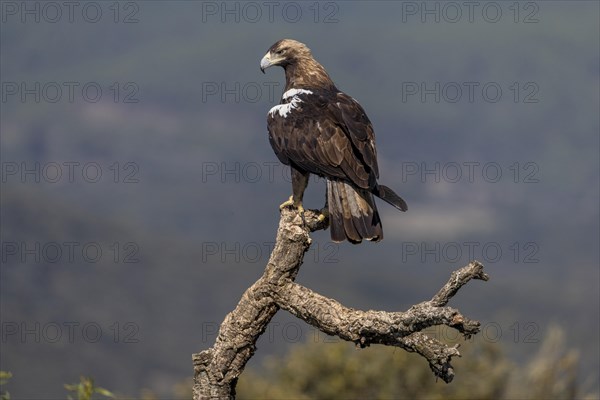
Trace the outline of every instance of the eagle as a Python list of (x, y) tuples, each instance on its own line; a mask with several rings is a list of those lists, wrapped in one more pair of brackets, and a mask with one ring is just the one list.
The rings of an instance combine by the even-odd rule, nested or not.
[(331, 239), (335, 242), (349, 241), (355, 245), (363, 240), (380, 241), (383, 237), (382, 225), (373, 196), (377, 196), (401, 211), (407, 211), (407, 203), (389, 188), (378, 183), (379, 173), (373, 127), (363, 108), (357, 101), (337, 88), (323, 66), (313, 58), (311, 51), (305, 44), (291, 39), (282, 39), (273, 44), (260, 62), (260, 68), (263, 73), (271, 66), (281, 66), (285, 72), (286, 83), (280, 103), (269, 110), (267, 117), (267, 124), (270, 144), (281, 163), (291, 166), (292, 196), (279, 207), (294, 207), (304, 216), (303, 197), (311, 173), (326, 179), (326, 202), (319, 219), (329, 218)]

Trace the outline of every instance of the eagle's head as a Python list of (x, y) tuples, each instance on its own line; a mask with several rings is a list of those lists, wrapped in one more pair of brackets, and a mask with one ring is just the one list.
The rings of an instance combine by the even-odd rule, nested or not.
[(262, 73), (267, 67), (279, 65), (285, 68), (289, 65), (292, 65), (303, 59), (312, 59), (312, 55), (310, 49), (304, 44), (295, 40), (289, 39), (281, 39), (271, 46), (266, 54), (262, 59), (260, 63), (260, 66)]
[(276, 65), (283, 67), (285, 71), (286, 79), (285, 91), (293, 88), (300, 89), (312, 89), (316, 88), (332, 90), (336, 89), (334, 84), (329, 76), (323, 66), (314, 59), (309, 48), (304, 44), (295, 40), (289, 39), (282, 39), (271, 46), (267, 53), (262, 59), (260, 63), (260, 68), (263, 73), (266, 68)]

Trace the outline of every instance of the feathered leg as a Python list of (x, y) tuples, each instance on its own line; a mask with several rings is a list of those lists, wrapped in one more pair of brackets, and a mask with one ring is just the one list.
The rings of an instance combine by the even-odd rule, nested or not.
[(304, 220), (304, 209), (302, 204), (304, 192), (308, 184), (309, 178), (309, 173), (298, 169), (291, 165), (292, 191), (292, 196), (286, 201), (280, 205), (280, 209), (283, 209), (285, 207), (292, 207), (298, 210)]

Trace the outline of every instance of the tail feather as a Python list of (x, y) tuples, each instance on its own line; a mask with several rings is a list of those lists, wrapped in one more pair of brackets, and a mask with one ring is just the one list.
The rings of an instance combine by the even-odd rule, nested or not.
[(378, 241), (383, 238), (383, 234), (381, 222), (374, 200), (373, 195), (367, 190), (359, 189), (341, 181), (333, 181), (327, 180), (327, 190), (330, 224), (331, 237), (333, 241), (338, 242), (346, 240), (355, 244), (359, 243), (364, 239), (374, 241)]
[(401, 211), (407, 211), (407, 203), (391, 189), (389, 187), (382, 185), (378, 185), (375, 195)]

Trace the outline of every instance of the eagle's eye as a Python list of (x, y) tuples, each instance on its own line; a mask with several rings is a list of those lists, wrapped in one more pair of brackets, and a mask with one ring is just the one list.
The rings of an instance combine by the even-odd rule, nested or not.
[(281, 49), (277, 51), (276, 52), (275, 54), (277, 55), (281, 55), (284, 54), (286, 49)]

